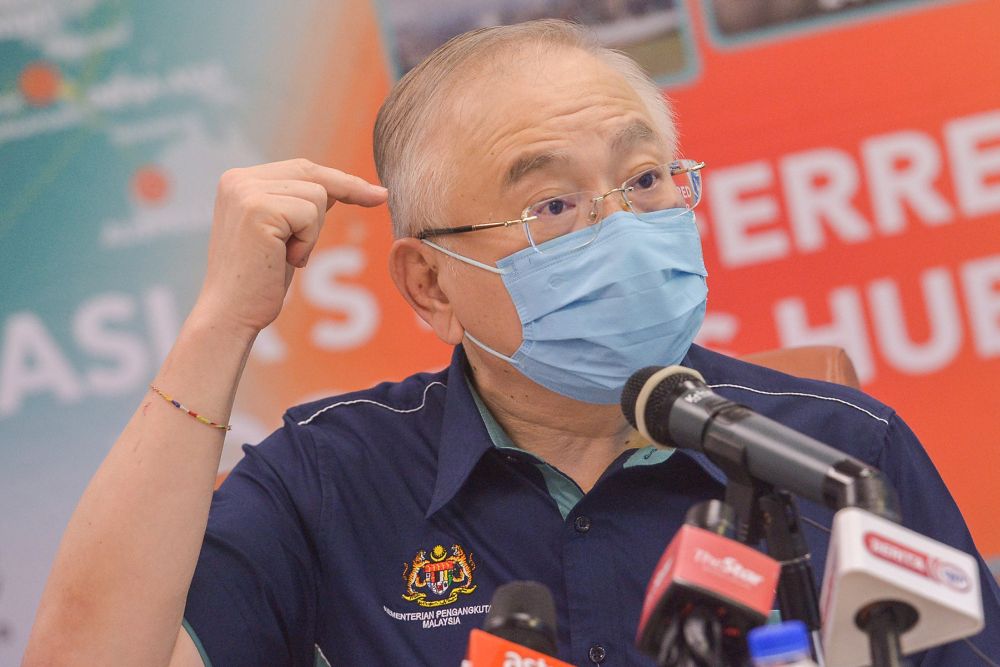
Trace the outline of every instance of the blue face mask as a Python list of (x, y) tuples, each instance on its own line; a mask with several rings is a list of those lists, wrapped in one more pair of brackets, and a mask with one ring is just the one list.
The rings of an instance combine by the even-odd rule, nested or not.
[(587, 245), (560, 253), (561, 248), (572, 248), (594, 232), (585, 228), (543, 243), (538, 249), (529, 247), (497, 261), (497, 268), (462, 256), (427, 240), (423, 242), (461, 261), (501, 275), (521, 321), (523, 342), (512, 356), (503, 355), (466, 332), (466, 338), (485, 351), (511, 364), (528, 378), (557, 393), (586, 403), (617, 404), (623, 386), (632, 372), (649, 365), (675, 365), (683, 359), (703, 321), (707, 297), (706, 272), (693, 212), (684, 209), (670, 209), (643, 215), (643, 220), (631, 212), (619, 211), (605, 219), (597, 237)]

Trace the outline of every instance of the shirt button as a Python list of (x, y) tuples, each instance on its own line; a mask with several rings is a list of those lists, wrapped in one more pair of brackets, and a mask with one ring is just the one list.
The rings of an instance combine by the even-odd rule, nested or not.
[(594, 645), (589, 650), (588, 656), (591, 662), (595, 664), (599, 664), (604, 663), (607, 655), (606, 649), (600, 645)]
[(586, 516), (581, 515), (576, 517), (574, 524), (575, 530), (580, 533), (585, 533), (589, 531), (591, 527), (592, 523), (590, 518)]

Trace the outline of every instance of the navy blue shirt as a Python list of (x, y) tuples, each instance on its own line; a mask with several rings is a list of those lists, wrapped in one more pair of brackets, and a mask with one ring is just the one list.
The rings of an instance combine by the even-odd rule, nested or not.
[[(537, 580), (551, 589), (557, 606), (559, 658), (577, 665), (653, 665), (633, 647), (643, 595), (653, 567), (693, 503), (724, 494), (724, 474), (699, 454), (683, 451), (660, 457), (626, 452), (613, 463), (589, 492), (568, 498), (555, 492), (553, 470), (525, 452), (496, 446), (466, 380), (467, 362), (459, 346), (448, 369), (293, 408), (285, 414), (284, 426), (246, 454), (213, 498), (204, 544), (188, 598), (184, 621), (207, 663), (220, 667), (260, 665), (460, 665), (470, 630), (481, 625), (496, 586), (512, 580)], [(718, 393), (881, 468), (900, 492), (905, 525), (975, 555), (973, 542), (956, 505), (915, 436), (891, 409), (851, 388), (792, 377), (693, 346), (683, 364), (698, 369)], [(987, 656), (1000, 658), (1000, 593), (980, 557), (987, 628), (971, 641)], [(803, 500), (799, 503), (817, 577), (822, 577), (832, 513)], [(950, 667), (980, 664), (967, 642), (957, 642), (927, 652), (916, 665)]]

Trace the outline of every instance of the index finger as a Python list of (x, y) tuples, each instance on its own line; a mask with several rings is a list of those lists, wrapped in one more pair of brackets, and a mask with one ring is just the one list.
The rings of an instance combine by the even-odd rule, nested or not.
[(271, 179), (294, 179), (314, 182), (324, 187), (328, 194), (327, 210), (337, 201), (369, 207), (381, 205), (387, 200), (387, 191), (384, 187), (370, 183), (359, 177), (333, 168), (320, 165), (303, 158), (287, 160), (259, 165), (249, 168), (257, 177)]
[(321, 185), (326, 189), (331, 200), (328, 204), (328, 209), (336, 201), (368, 207), (377, 206), (386, 202), (387, 198), (387, 191), (384, 187), (370, 183), (360, 177), (329, 167), (309, 162), (302, 166), (303, 177)]

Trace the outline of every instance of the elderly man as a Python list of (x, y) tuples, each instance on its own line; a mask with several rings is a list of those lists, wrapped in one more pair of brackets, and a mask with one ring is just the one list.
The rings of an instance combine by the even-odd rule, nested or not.
[[(652, 664), (632, 647), (642, 595), (655, 561), (693, 503), (722, 495), (725, 477), (702, 456), (641, 443), (619, 413), (618, 394), (630, 372), (645, 365), (685, 362), (735, 399), (881, 467), (903, 493), (903, 516), (914, 529), (975, 553), (961, 516), (914, 436), (890, 408), (849, 389), (784, 376), (691, 346), (706, 307), (705, 271), (692, 210), (700, 198), (700, 163), (678, 158), (672, 118), (655, 85), (625, 56), (598, 47), (586, 33), (567, 23), (543, 21), (461, 35), (434, 53), (396, 86), (379, 114), (375, 131), (376, 162), (386, 190), (332, 169), (297, 160), (229, 171), (221, 179), (203, 291), (151, 389), (87, 489), (68, 527), (38, 614), (25, 664), (113, 665), (457, 665), (497, 586), (513, 579), (536, 579), (551, 588), (557, 604), (560, 657), (577, 664)], [(306, 264), (332, 203), (378, 206), (388, 200), (397, 238), (389, 255), (392, 278), (414, 311), (456, 351), (449, 369), (290, 409), (283, 427), (247, 454), (213, 498), (212, 487), (227, 418), (245, 360), (256, 334), (277, 316), (294, 270)], [(984, 577), (988, 630), (972, 641), (930, 651), (923, 665), (975, 665), (974, 651), (1000, 656), (1000, 612), (995, 589)], [(831, 516), (823, 509), (803, 503), (808, 538), (821, 573)]]

